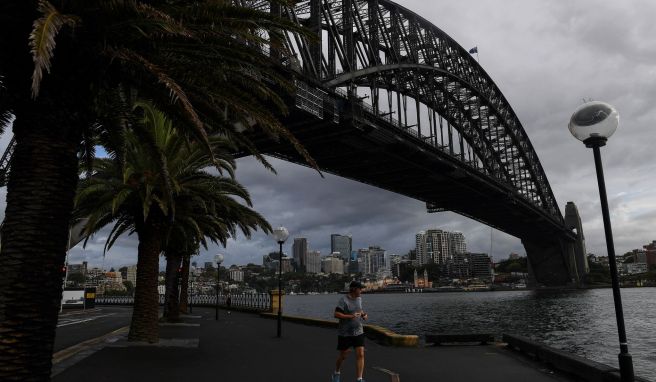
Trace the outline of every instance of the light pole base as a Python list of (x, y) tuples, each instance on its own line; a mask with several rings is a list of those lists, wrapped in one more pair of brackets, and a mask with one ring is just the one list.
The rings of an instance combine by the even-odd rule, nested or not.
[(634, 370), (632, 360), (632, 356), (628, 353), (620, 353), (618, 356), (620, 372), (622, 382), (634, 382)]

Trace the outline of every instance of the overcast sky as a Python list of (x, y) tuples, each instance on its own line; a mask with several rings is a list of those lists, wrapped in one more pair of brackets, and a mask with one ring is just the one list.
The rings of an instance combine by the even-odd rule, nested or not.
[[(616, 249), (620, 254), (656, 240), (656, 157), (654, 148), (656, 112), (656, 25), (653, 21), (656, 5), (653, 0), (614, 1), (608, 0), (579, 0), (572, 2), (541, 0), (443, 0), (437, 1), (399, 0), (400, 4), (431, 21), (466, 49), (478, 46), (480, 63), (502, 91), (519, 117), (542, 163), (562, 212), (567, 201), (575, 201), (581, 214), (588, 252), (605, 256), (606, 252), (592, 152), (571, 136), (567, 129), (569, 118), (583, 98), (606, 101), (616, 106), (620, 114), (620, 128), (602, 150)], [(237, 177), (250, 191), (255, 206), (274, 226), (283, 225), (290, 230), (290, 239), (283, 249), (289, 253), (293, 237), (308, 237), (310, 249), (329, 254), (331, 233), (352, 234), (354, 249), (378, 244), (391, 253), (404, 254), (414, 247), (414, 236), (418, 231), (435, 227), (464, 233), (469, 251), (491, 253), (495, 259), (506, 258), (510, 252), (526, 253), (519, 240), (453, 213), (427, 214), (423, 203), (366, 185), (329, 175), (322, 179), (315, 171), (289, 163), (273, 160), (278, 175), (272, 175), (251, 159), (238, 161)], [(261, 263), (263, 255), (278, 248), (272, 238), (257, 233), (250, 241), (240, 237), (229, 242), (227, 248), (213, 247), (201, 253), (198, 262), (210, 261), (217, 251), (226, 254), (225, 264)], [(124, 238), (106, 255), (105, 267), (136, 263), (136, 239)], [(71, 262), (86, 260), (100, 266), (105, 237), (98, 234), (85, 250), (77, 247), (70, 252)], [(0, 191), (3, 202), (6, 190)]]

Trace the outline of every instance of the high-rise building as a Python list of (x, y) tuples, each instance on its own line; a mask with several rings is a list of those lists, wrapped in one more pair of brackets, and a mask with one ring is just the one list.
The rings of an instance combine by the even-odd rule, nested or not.
[(204, 269), (209, 270), (215, 269), (214, 268), (214, 262), (205, 262), (204, 265)]
[(449, 232), (438, 229), (430, 229), (426, 231), (421, 231), (416, 234), (416, 246), (415, 251), (416, 261), (416, 265), (423, 265), (432, 263), (446, 266), (451, 261), (454, 254), (459, 253), (466, 253), (466, 244), (464, 235), (460, 232)]
[(340, 253), (340, 257), (344, 260), (349, 260), (351, 255), (352, 247), (352, 237), (338, 234), (331, 234), (331, 253), (338, 252)]
[(365, 254), (364, 269), (364, 274), (374, 275), (381, 271), (385, 271), (385, 250), (377, 246), (370, 246)]
[(445, 231), (437, 229), (430, 229), (426, 231), (420, 231), (416, 236), (416, 253), (418, 266), (432, 263), (445, 265), (450, 256), (449, 240), (449, 233)]
[(467, 252), (466, 248), (466, 244), (464, 235), (460, 232), (448, 232), (449, 251), (449, 255), (452, 256), (458, 253), (465, 253)]
[(296, 266), (297, 270), (301, 272), (305, 272), (307, 267), (308, 244), (306, 238), (295, 238), (292, 247), (293, 259)]
[(320, 251), (311, 251), (307, 253), (307, 258), (306, 267), (305, 269), (307, 273), (320, 273), (321, 271), (321, 255)]

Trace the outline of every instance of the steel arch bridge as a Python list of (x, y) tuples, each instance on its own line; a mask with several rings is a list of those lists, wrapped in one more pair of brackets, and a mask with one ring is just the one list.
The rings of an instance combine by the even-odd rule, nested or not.
[[(285, 122), (323, 170), (424, 201), (429, 212), (448, 210), (473, 218), (520, 238), (527, 250), (531, 271), (537, 283), (548, 286), (562, 286), (578, 283), (585, 270), (583, 236), (575, 206), (567, 207), (568, 219), (563, 218), (539, 159), (516, 114), (498, 87), (473, 57), (442, 30), (413, 12), (389, 0), (313, 0), (297, 2), (294, 6), (271, 5), (267, 2), (241, 0), (240, 4), (266, 10), (306, 26), (314, 36), (310, 38), (296, 34), (286, 34), (283, 49), (271, 50), (270, 55), (296, 73), (295, 109)], [(264, 152), (303, 165), (303, 161), (291, 147), (264, 138), (258, 143)]]
[[(258, 0), (233, 0), (238, 4), (267, 11), (303, 25), (315, 36), (286, 33), (282, 41), (270, 41), (276, 48), (262, 47), (296, 79), (296, 95), (290, 100), (291, 112), (284, 122), (310, 153), (322, 170), (424, 201), (429, 212), (449, 210), (485, 223), (521, 239), (529, 256), (529, 268), (537, 283), (546, 286), (564, 286), (578, 283), (584, 271), (585, 252), (580, 222), (575, 206), (569, 207), (564, 220), (534, 148), (514, 111), (495, 83), (471, 55), (444, 32), (416, 13), (388, 0), (318, 0), (300, 1), (290, 6)], [(263, 136), (255, 136), (254, 140), (262, 151), (292, 162), (306, 163), (292, 147)], [(0, 181), (4, 182), (13, 147), (11, 143), (0, 163)]]

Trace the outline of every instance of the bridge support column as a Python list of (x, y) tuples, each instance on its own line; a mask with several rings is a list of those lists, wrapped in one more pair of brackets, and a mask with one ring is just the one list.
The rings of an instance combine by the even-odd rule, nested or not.
[(576, 264), (578, 273), (578, 277), (582, 284), (584, 283), (585, 277), (589, 272), (589, 267), (587, 259), (587, 254), (581, 219), (576, 206), (573, 202), (568, 202), (565, 209), (565, 224), (568, 229), (574, 230), (577, 234), (577, 240), (573, 244)]
[(566, 288), (571, 288), (579, 285), (579, 280), (574, 253), (574, 244), (561, 239), (552, 237), (539, 238), (535, 237), (527, 238), (522, 238), (522, 242), (526, 250), (529, 266), (529, 284), (534, 283), (531, 287)]

